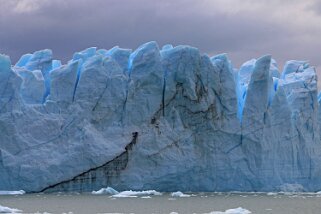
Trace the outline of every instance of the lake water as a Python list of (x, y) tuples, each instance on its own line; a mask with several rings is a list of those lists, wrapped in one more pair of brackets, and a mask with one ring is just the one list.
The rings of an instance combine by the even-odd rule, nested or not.
[(287, 195), (283, 194), (249, 193), (200, 193), (194, 194), (190, 197), (173, 197), (169, 194), (164, 194), (160, 196), (156, 196), (144, 197), (140, 196), (136, 198), (114, 198), (107, 195), (78, 194), (62, 193), (56, 193), (54, 194), (30, 194), (11, 196), (8, 195), (0, 196), (0, 205), (19, 209), (23, 211), (22, 213), (69, 213), (80, 214), (103, 213), (134, 213), (138, 214), (151, 213), (167, 213), (165, 214), (176, 213), (182, 214), (189, 213), (209, 213), (213, 211), (223, 211), (233, 208), (241, 207), (254, 213), (261, 214), (321, 214), (321, 195), (315, 194), (297, 194)]

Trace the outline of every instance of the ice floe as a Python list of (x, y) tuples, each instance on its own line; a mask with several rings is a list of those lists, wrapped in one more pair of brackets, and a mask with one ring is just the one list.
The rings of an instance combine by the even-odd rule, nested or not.
[(252, 212), (248, 210), (241, 207), (237, 207), (239, 208), (229, 209), (225, 211), (214, 211), (207, 214), (251, 214)]
[(174, 197), (189, 197), (192, 195), (185, 194), (179, 191), (171, 193), (171, 196)]
[(14, 208), (11, 208), (3, 206), (0, 205), (0, 213), (21, 213), (22, 211), (18, 209)]
[(154, 190), (138, 191), (134, 191), (130, 190), (128, 191), (124, 191), (114, 195), (112, 197), (118, 198), (133, 197), (143, 196), (158, 195), (162, 195), (161, 193)]
[(106, 187), (108, 188), (101, 188), (100, 190), (96, 191), (92, 191), (92, 194), (98, 195), (102, 194), (113, 195), (119, 194), (119, 192), (111, 187)]

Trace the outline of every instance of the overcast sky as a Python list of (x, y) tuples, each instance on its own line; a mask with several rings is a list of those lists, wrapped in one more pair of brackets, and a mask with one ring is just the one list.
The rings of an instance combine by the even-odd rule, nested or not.
[(174, 45), (187, 44), (197, 47), (201, 52), (211, 55), (227, 52), (235, 67), (239, 67), (244, 61), (266, 54), (271, 54), (278, 62), (281, 69), (285, 61), (292, 59), (308, 60), (321, 71), (321, 0), (164, 0), (58, 0), (0, 0), (0, 52), (11, 56), (12, 61), (16, 62), (22, 54), (46, 48), (53, 49), (54, 57), (66, 61), (72, 56), (73, 52), (92, 46), (109, 49), (116, 45), (121, 47), (134, 49), (143, 43), (153, 40), (158, 42), (159, 46), (169, 43)]

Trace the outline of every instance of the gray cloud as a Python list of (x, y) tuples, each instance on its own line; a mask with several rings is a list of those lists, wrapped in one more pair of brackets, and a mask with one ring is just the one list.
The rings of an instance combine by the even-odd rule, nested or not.
[(321, 15), (321, 1), (315, 0), (317, 1), (312, 1), (314, 2), (310, 4), (307, 8), (309, 10), (313, 12), (317, 15)]
[(321, 60), (319, 56), (321, 32), (319, 16), (310, 9), (315, 4), (306, 4), (304, 0), (285, 1), (277, 0), (265, 1), (245, 0), (198, 0), (155, 1), (145, 0), (93, 0), (89, 1), (81, 0), (49, 0), (0, 0), (0, 52), (10, 55), (14, 62), (23, 54), (46, 48), (52, 49), (56, 58), (67, 60), (72, 56), (73, 52), (92, 46), (108, 49), (116, 45), (126, 48), (135, 48), (146, 41), (155, 40), (161, 46), (167, 43), (177, 44), (187, 44), (197, 47), (203, 52), (213, 55), (224, 52), (228, 53), (235, 66), (239, 66), (243, 62), (251, 58), (256, 58), (264, 54), (272, 54), (282, 65), (286, 59), (308, 59), (316, 66), (321, 66)]

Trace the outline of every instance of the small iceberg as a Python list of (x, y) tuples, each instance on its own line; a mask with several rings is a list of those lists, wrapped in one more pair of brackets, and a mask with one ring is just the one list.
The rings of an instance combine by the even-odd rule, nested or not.
[(252, 212), (248, 210), (241, 207), (237, 207), (239, 208), (229, 209), (228, 210), (221, 212), (223, 211), (214, 211), (207, 214), (251, 214)]
[(25, 194), (25, 191), (24, 190), (14, 191), (1, 191), (0, 189), (0, 195), (20, 195)]
[(150, 196), (143, 196), (139, 198), (145, 199), (149, 199), (153, 197)]
[(108, 188), (101, 188), (100, 190), (96, 191), (92, 191), (92, 194), (99, 195), (103, 194), (110, 195), (114, 195), (119, 194), (119, 192), (111, 187), (106, 187)]
[(0, 205), (0, 213), (18, 213), (23, 212), (21, 210), (13, 208), (11, 208), (3, 206)]
[(171, 193), (171, 196), (174, 197), (189, 197), (192, 195), (185, 194), (179, 191)]
[(267, 196), (277, 196), (279, 194), (276, 192), (269, 192), (268, 191)]
[(130, 190), (128, 191), (124, 191), (114, 195), (112, 197), (118, 198), (131, 197), (145, 196), (156, 195), (162, 195), (161, 193), (154, 190), (138, 191), (134, 191)]

